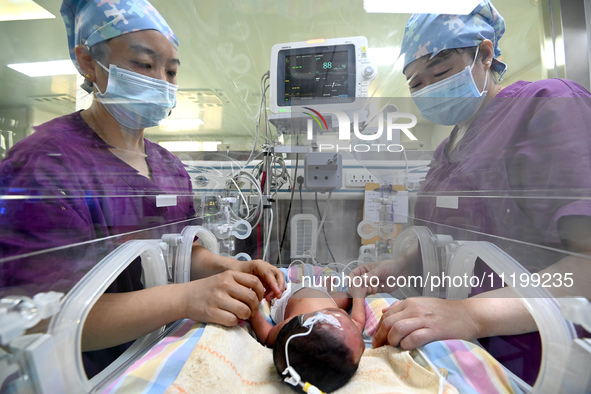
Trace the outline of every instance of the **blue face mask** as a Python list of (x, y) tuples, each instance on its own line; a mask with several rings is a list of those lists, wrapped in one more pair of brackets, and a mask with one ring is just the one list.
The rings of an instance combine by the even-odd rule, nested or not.
[(177, 86), (162, 80), (148, 77), (128, 70), (123, 69), (111, 64), (108, 70), (103, 64), (96, 62), (109, 73), (106, 91), (102, 93), (95, 84), (97, 89), (96, 96), (109, 112), (122, 126), (132, 129), (141, 129), (156, 126), (169, 115), (171, 111), (176, 105), (176, 98)]
[[(442, 125), (459, 125), (471, 119), (479, 110), (488, 91), (479, 92), (473, 77), (472, 72), (478, 53), (478, 48), (473, 63), (460, 72), (442, 80), (427, 86), (411, 94), (412, 97), (424, 118), (432, 122)], [(486, 87), (487, 82), (488, 72), (486, 72), (484, 87)]]

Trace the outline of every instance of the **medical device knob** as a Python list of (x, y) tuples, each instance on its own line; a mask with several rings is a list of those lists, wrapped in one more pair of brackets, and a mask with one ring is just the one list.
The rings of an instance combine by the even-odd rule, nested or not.
[(366, 78), (371, 78), (376, 75), (376, 70), (374, 66), (372, 65), (368, 65), (364, 68), (363, 72), (363, 76)]

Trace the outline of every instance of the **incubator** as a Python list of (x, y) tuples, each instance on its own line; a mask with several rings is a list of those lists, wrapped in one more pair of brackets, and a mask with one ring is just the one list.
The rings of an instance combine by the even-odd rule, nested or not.
[[(455, 156), (435, 150), (451, 130), (428, 124), (414, 105), (396, 59), (384, 66), (376, 49), (399, 37), (366, 34), (367, 27), (393, 26), (383, 14), (363, 13), (367, 21), (333, 1), (320, 1), (317, 18), (309, 5), (275, 4), (268, 10), (259, 2), (215, 2), (209, 5), (172, 1), (177, 25), (203, 26), (183, 33), (202, 44), (203, 57), (184, 51), (192, 70), (204, 70), (197, 79), (214, 81), (205, 89), (191, 77), (179, 83), (178, 106), (171, 115), (179, 130), (199, 116), (208, 126), (187, 126), (188, 143), (171, 135), (166, 122), (145, 135), (152, 141), (184, 145), (177, 154), (190, 178), (192, 193), (179, 195), (146, 193), (139, 186), (129, 195), (113, 188), (68, 190), (44, 172), (28, 190), (0, 179), (0, 217), (12, 208), (28, 212), (68, 212), (75, 206), (99, 212), (110, 198), (123, 207), (112, 228), (131, 228), (134, 218), (142, 218), (141, 230), (85, 235), (73, 233), (70, 228), (52, 228), (50, 222), (38, 224), (45, 230), (31, 237), (15, 222), (0, 231), (0, 237), (35, 242), (34, 248), (0, 250), (0, 280), (35, 278), (0, 287), (0, 392), (67, 393), (182, 390), (181, 376), (189, 373), (193, 349), (205, 349), (203, 333), (209, 326), (230, 343), (242, 342), (244, 333), (186, 320), (171, 322), (134, 341), (103, 371), (90, 378), (84, 366), (81, 337), (86, 319), (98, 299), (111, 288), (122, 271), (133, 270), (144, 289), (190, 282), (194, 241), (214, 253), (243, 262), (261, 259), (281, 268), (288, 278), (293, 262), (315, 265), (323, 274), (347, 276), (359, 266), (394, 267), (405, 255), (419, 256), (412, 271), (387, 271), (366, 304), (375, 329), (383, 310), (397, 300), (421, 297), (462, 300), (501, 286), (508, 292), (497, 297), (520, 299), (539, 329), (540, 365), (534, 378), (519, 378), (519, 352), (536, 352), (527, 344), (462, 341), (462, 351), (446, 340), (417, 349), (412, 366), (431, 379), (434, 392), (472, 392), (591, 393), (591, 309), (584, 267), (591, 259), (583, 250), (570, 250), (563, 243), (559, 218), (542, 229), (543, 218), (525, 219), (524, 211), (546, 213), (551, 205), (557, 214), (590, 204), (591, 187), (563, 184), (555, 187), (544, 182), (545, 159), (539, 159), (540, 172), (532, 168), (495, 189), (488, 186), (505, 181), (496, 169), (500, 155), (518, 154), (505, 170), (522, 167), (529, 150), (518, 142), (512, 152), (478, 152), (477, 167), (465, 169), (454, 187), (440, 193), (429, 188), (432, 178), (447, 183), (448, 177), (430, 174), (434, 157), (448, 154), (449, 166), (455, 165)], [(43, 97), (45, 109), (24, 115), (0, 107), (0, 159), (28, 132), (23, 127), (56, 113), (49, 97)], [(224, 381), (236, 369), (237, 354), (224, 355), (221, 347), (207, 349), (209, 360), (229, 365), (235, 369), (198, 378)], [(554, 131), (567, 127), (555, 124), (557, 113), (573, 104), (567, 100), (549, 103), (539, 100), (536, 107), (555, 108), (543, 124)], [(162, 219), (182, 201), (193, 208), (192, 216), (171, 222)], [(566, 154), (542, 136), (535, 141), (558, 163)], [(201, 150), (209, 138), (217, 151), (193, 153), (188, 142), (199, 142)], [(474, 352), (477, 370), (470, 370), (460, 356)], [(535, 79), (539, 70), (530, 64), (520, 79)], [(244, 344), (244, 353), (254, 358), (269, 355)], [(269, 392), (281, 392), (281, 381), (269, 383)], [(273, 32), (255, 33), (263, 24), (276, 27)], [(490, 392), (478, 385), (479, 379), (492, 382)], [(567, 151), (590, 141), (571, 141)], [(509, 98), (502, 104), (508, 109), (519, 106)], [(489, 348), (503, 348), (497, 360)], [(573, 173), (589, 164), (584, 157)], [(570, 178), (568, 169), (553, 178)], [(497, 1), (511, 11), (513, 2)], [(533, 1), (522, 14), (532, 15)], [(506, 387), (494, 380), (502, 374)], [(153, 1), (160, 9), (168, 2)], [(78, 170), (67, 166), (68, 175)], [(249, 53), (258, 43), (262, 49)]]

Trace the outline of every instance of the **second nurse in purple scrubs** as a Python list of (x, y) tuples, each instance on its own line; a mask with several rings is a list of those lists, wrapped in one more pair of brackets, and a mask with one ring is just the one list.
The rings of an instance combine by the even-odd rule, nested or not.
[[(532, 82), (520, 81), (504, 87), (500, 81), (507, 67), (500, 59), (499, 41), (505, 32), (505, 21), (489, 1), (484, 0), (468, 15), (414, 14), (407, 24), (401, 48), (404, 59), (403, 73), (408, 82), (410, 93), (423, 118), (437, 124), (455, 126), (450, 135), (438, 147), (416, 201), (413, 225), (429, 227), (433, 233), (453, 235), (454, 239), (488, 241), (498, 246), (531, 272), (554, 275), (563, 282), (554, 281), (553, 296), (573, 295), (591, 298), (590, 274), (591, 236), (591, 144), (589, 129), (591, 122), (591, 94), (576, 82), (562, 79), (551, 79)], [(387, 343), (409, 349), (437, 340), (452, 339), (479, 340), (493, 356), (530, 384), (535, 381), (540, 367), (541, 346), (535, 322), (522, 302), (505, 289), (495, 289), (501, 281), (473, 289), (473, 297), (463, 300), (450, 300), (418, 297), (396, 302), (384, 313), (374, 340), (374, 347)], [(367, 264), (356, 269), (353, 274), (375, 275), (384, 281), (403, 275), (420, 275), (419, 253), (416, 245), (391, 262)], [(491, 278), (489, 269), (478, 261), (474, 273), (479, 278)]]

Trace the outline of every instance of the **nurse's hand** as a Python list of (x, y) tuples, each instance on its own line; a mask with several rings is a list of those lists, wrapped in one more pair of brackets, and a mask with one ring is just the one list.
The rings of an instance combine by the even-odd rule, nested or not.
[[(374, 294), (382, 290), (386, 281), (386, 275), (384, 275), (384, 271), (390, 269), (389, 265), (393, 263), (392, 261), (384, 261), (380, 262), (374, 262), (366, 263), (355, 268), (349, 273), (349, 277), (353, 278), (358, 277), (362, 278), (361, 282), (366, 289), (366, 294)], [(384, 266), (385, 263), (388, 266)]]
[(240, 261), (227, 256), (221, 256), (214, 253), (199, 245), (197, 241), (193, 243), (191, 258), (192, 260), (191, 269), (191, 279), (201, 279), (230, 270), (237, 271), (257, 276), (262, 282), (265, 287), (265, 297), (269, 300), (276, 297), (279, 298), (285, 289), (285, 280), (282, 271), (268, 263), (262, 260), (244, 261)]
[(378, 262), (373, 262), (367, 263), (353, 269), (349, 275), (352, 279), (357, 276), (360, 277), (357, 281), (363, 285), (367, 290), (367, 294), (374, 294), (380, 292), (388, 293), (398, 289), (397, 283), (401, 283), (397, 278), (400, 276), (405, 276), (404, 283), (408, 283), (408, 277), (413, 276), (420, 275), (417, 264), (410, 264), (402, 255), (392, 260), (385, 260)]
[(399, 346), (406, 350), (414, 349), (418, 347), (437, 340), (454, 339), (474, 340), (479, 337), (478, 325), (468, 308), (465, 300), (447, 300), (435, 298), (415, 297), (393, 303), (390, 307), (384, 309), (372, 343), (375, 348), (387, 343), (394, 346)]
[(246, 273), (229, 270), (222, 273), (210, 276), (206, 278), (193, 281), (183, 284), (181, 298), (185, 317), (196, 321), (208, 323), (212, 322), (227, 326), (234, 326), (241, 320), (249, 319), (259, 309), (259, 301), (264, 297), (264, 289), (260, 280), (256, 276)]
[(234, 269), (243, 272), (257, 276), (261, 281), (265, 289), (265, 298), (269, 301), (274, 298), (280, 298), (285, 288), (285, 280), (283, 272), (278, 268), (262, 260), (254, 260), (250, 261), (238, 261)]
[[(406, 276), (406, 280), (411, 276), (421, 275), (421, 262), (419, 256), (419, 247), (418, 240), (414, 240), (411, 244), (392, 260), (387, 260), (376, 262), (366, 263), (352, 270), (349, 276), (353, 277), (357, 276), (361, 276), (369, 294), (380, 292), (390, 292), (397, 289), (397, 283), (402, 283), (397, 278), (401, 276)], [(404, 283), (408, 283), (405, 279)]]

